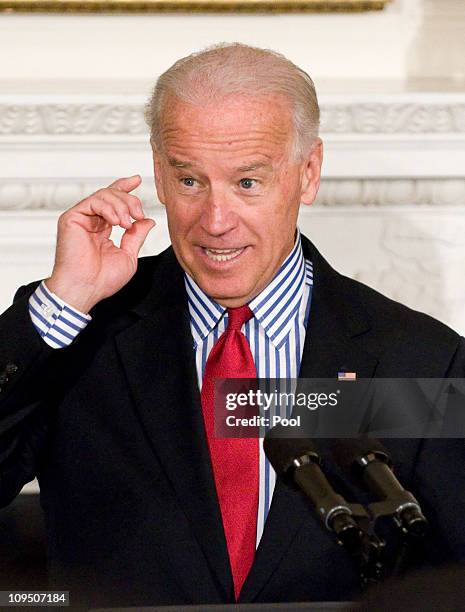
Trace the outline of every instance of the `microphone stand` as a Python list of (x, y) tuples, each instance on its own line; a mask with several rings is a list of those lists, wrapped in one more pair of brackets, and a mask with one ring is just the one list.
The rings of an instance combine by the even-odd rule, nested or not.
[[(369, 526), (365, 531), (370, 534), (380, 534), (380, 519), (391, 518), (400, 533), (401, 541), (396, 543), (397, 554), (395, 562), (390, 562), (390, 574), (395, 575), (400, 575), (407, 569), (410, 554), (414, 554), (415, 550), (424, 539), (429, 531), (429, 525), (421, 510), (419, 503), (411, 493), (403, 488), (392, 471), (392, 463), (388, 452), (378, 440), (367, 439), (336, 439), (331, 442), (330, 451), (337, 464), (348, 474), (370, 491), (378, 501), (366, 505), (366, 510), (369, 517)], [(384, 559), (391, 558), (390, 553)]]
[(299, 457), (294, 458), (291, 471), (294, 482), (313, 502), (317, 511), (328, 530), (334, 533), (337, 543), (345, 548), (356, 561), (359, 568), (361, 588), (365, 588), (370, 585), (380, 582), (386, 576), (386, 565), (384, 557), (385, 549), (385, 542), (375, 534), (372, 528), (372, 516), (361, 504), (349, 503), (342, 497), (333, 491), (320, 469), (318, 456), (310, 452)]
[(356, 521), (358, 528), (358, 537), (343, 538), (344, 533), (337, 533), (335, 526), (338, 517), (335, 517), (333, 521), (333, 528), (336, 533), (336, 537), (339, 544), (345, 547), (348, 552), (356, 559), (359, 568), (360, 582), (362, 589), (380, 582), (386, 577), (385, 541), (374, 533), (370, 516), (361, 504), (348, 503), (347, 506), (350, 511), (352, 518)]
[[(371, 519), (371, 524), (374, 531), (376, 531), (377, 523), (384, 518), (391, 518), (398, 528), (401, 535), (400, 547), (390, 574), (394, 576), (400, 576), (407, 570), (410, 560), (415, 557), (415, 552), (421, 543), (425, 540), (428, 530), (424, 523), (420, 524), (415, 521), (409, 528), (401, 519), (399, 515), (399, 505), (402, 500), (390, 499), (389, 499), (368, 504), (367, 509)], [(412, 508), (412, 516), (416, 508), (417, 504), (404, 500), (403, 514), (408, 516), (410, 507)]]
[[(344, 547), (357, 562), (360, 574), (360, 582), (362, 589), (377, 584), (385, 579), (388, 575), (399, 576), (403, 574), (407, 568), (412, 551), (423, 541), (427, 531), (418, 529), (417, 532), (408, 529), (400, 520), (398, 514), (399, 503), (395, 500), (386, 500), (369, 504), (366, 509), (360, 504), (346, 503), (347, 508), (358, 527), (357, 534), (352, 530), (338, 529), (338, 515), (334, 516), (331, 527), (335, 533), (338, 544)], [(396, 556), (396, 561), (389, 572), (386, 556), (386, 541), (377, 534), (377, 523), (383, 518), (392, 518), (395, 524), (400, 528), (401, 536), (400, 550)]]

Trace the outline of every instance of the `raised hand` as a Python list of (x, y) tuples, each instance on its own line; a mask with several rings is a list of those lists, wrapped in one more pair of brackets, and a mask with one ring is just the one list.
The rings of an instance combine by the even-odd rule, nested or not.
[[(138, 175), (119, 179), (106, 188), (100, 189), (65, 212), (59, 218), (54, 268), (51, 277), (45, 280), (48, 289), (69, 304), (83, 313), (87, 313), (99, 301), (114, 294), (126, 284), (136, 272), (138, 253), (148, 234), (155, 224), (154, 219), (145, 218), (140, 199), (129, 193), (140, 185), (142, 178)], [(125, 229), (119, 248), (109, 239), (113, 226), (120, 226)]]

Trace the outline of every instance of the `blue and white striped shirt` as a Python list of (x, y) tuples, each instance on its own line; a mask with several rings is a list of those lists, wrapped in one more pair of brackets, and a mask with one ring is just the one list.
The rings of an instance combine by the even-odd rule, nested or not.
[[(273, 379), (298, 379), (310, 306), (313, 281), (312, 263), (304, 259), (299, 233), (293, 249), (267, 287), (248, 304), (254, 316), (244, 325), (242, 329), (250, 345), (256, 368), (258, 378)], [(201, 389), (204, 369), (210, 350), (227, 327), (228, 319), (226, 309), (205, 294), (199, 286), (186, 274), (185, 279), (190, 315), (191, 329), (194, 340), (194, 346), (199, 389)], [(275, 484), (275, 474), (264, 454), (262, 440), (260, 440), (260, 469), (259, 504), (257, 522), (257, 547), (261, 538), (270, 506)]]
[[(310, 306), (313, 281), (313, 271), (311, 262), (304, 259), (299, 232), (293, 249), (267, 287), (248, 304), (254, 316), (241, 328), (250, 345), (258, 378), (288, 380), (298, 378)], [(69, 345), (91, 320), (91, 316), (77, 311), (47, 289), (43, 281), (29, 299), (29, 311), (33, 323), (45, 342), (53, 348), (61, 348)], [(189, 275), (185, 275), (185, 284), (188, 297), (191, 331), (193, 336), (199, 389), (201, 389), (205, 364), (209, 353), (214, 344), (227, 327), (228, 320), (226, 309), (205, 294)], [(261, 538), (275, 485), (275, 474), (264, 454), (262, 442), (260, 444), (260, 469), (259, 502), (257, 526), (257, 547)]]

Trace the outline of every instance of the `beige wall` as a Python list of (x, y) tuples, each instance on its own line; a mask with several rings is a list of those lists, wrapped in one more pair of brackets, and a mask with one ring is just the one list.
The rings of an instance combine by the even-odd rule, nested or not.
[(101, 88), (107, 83), (136, 80), (146, 85), (180, 56), (218, 41), (240, 41), (281, 51), (310, 72), (317, 81), (334, 80), (402, 80), (411, 76), (463, 76), (464, 38), (463, 34), (465, 21), (462, 0), (393, 0), (383, 11), (353, 14), (231, 15), (0, 15), (0, 88), (7, 81), (50, 80), (43, 88), (63, 87), (62, 80), (98, 81), (85, 86)]

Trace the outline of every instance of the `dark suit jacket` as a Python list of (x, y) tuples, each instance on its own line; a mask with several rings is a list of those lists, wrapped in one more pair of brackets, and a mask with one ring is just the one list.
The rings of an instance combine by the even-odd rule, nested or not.
[[(48, 537), (50, 586), (71, 590), (71, 601), (96, 606), (233, 602), (233, 586), (203, 425), (183, 275), (171, 248), (158, 256), (141, 259), (136, 276), (119, 293), (95, 306), (92, 322), (70, 347), (55, 351), (44, 344), (30, 322), (26, 302), (36, 283), (19, 291), (14, 305), (0, 318), (0, 366), (14, 362), (18, 367), (0, 393), (0, 504), (7, 505), (27, 481), (38, 475)], [(362, 377), (464, 377), (465, 347), (459, 336), (441, 323), (389, 300), (363, 285), (336, 273), (304, 237), (304, 253), (314, 264), (314, 290), (300, 376), (334, 378), (342, 367)], [(321, 525), (303, 495), (278, 480), (264, 533), (240, 600), (265, 602), (348, 599), (357, 593), (358, 576), (354, 563)], [(465, 555), (465, 444), (463, 440), (395, 441), (391, 447), (399, 478), (417, 495), (433, 527), (424, 559), (436, 561), (461, 560)], [(335, 473), (339, 486), (355, 500), (362, 495)]]

